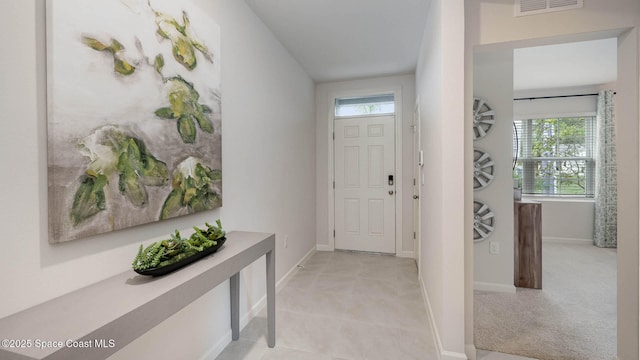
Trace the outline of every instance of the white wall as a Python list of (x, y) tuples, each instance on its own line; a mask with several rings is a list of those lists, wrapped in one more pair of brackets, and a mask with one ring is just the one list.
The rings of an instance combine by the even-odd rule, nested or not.
[[(164, 238), (175, 229), (185, 230), (220, 217), (228, 230), (264, 231), (277, 233), (277, 278), (281, 277), (315, 246), (315, 198), (314, 83), (242, 0), (194, 1), (221, 26), (222, 57), (224, 205), (221, 209), (50, 246), (47, 237), (47, 210), (45, 19), (44, 0), (4, 2), (0, 3), (0, 28), (7, 51), (0, 52), (0, 109), (4, 119), (0, 123), (0, 167), (4, 169), (0, 182), (0, 216), (3, 233), (0, 255), (0, 273), (5, 274), (0, 299), (0, 318), (129, 269), (138, 244)], [(209, 352), (212, 356), (230, 340), (228, 283), (224, 283), (115, 355), (113, 359), (150, 358), (164, 359), (199, 358)], [(241, 317), (264, 296), (264, 260), (259, 260), (241, 273)], [(289, 236), (288, 248), (283, 248), (283, 238)]]
[[(513, 273), (514, 273), (514, 226), (512, 166), (513, 98), (513, 50), (477, 52), (474, 58), (474, 96), (484, 99), (495, 112), (495, 123), (485, 137), (474, 140), (473, 147), (488, 152), (494, 162), (494, 179), (486, 188), (474, 190), (474, 199), (488, 205), (494, 214), (494, 232), (486, 240), (474, 243), (474, 280), (476, 289), (507, 292), (515, 292)], [(497, 243), (500, 249), (499, 254), (490, 254), (490, 243)]]
[(317, 216), (316, 233), (316, 238), (320, 249), (329, 249), (332, 236), (329, 215), (329, 189), (333, 180), (333, 175), (329, 168), (330, 141), (329, 140), (330, 110), (333, 106), (331, 96), (356, 96), (364, 94), (388, 92), (400, 88), (402, 99), (401, 109), (396, 110), (402, 116), (395, 118), (402, 122), (402, 168), (403, 190), (399, 204), (404, 215), (402, 219), (402, 232), (401, 246), (396, 248), (396, 254), (410, 257), (414, 253), (413, 234), (413, 223), (411, 215), (413, 210), (412, 189), (412, 169), (411, 165), (412, 135), (410, 131), (409, 124), (412, 118), (415, 101), (415, 75), (400, 75), (338, 82), (320, 83), (316, 85), (316, 145), (317, 156), (316, 171), (317, 175), (316, 200), (316, 212)]
[[(474, 46), (482, 45), (520, 47), (618, 36), (618, 73), (616, 105), (617, 133), (618, 150), (618, 226), (618, 357), (622, 360), (638, 359), (638, 287), (639, 193), (638, 130), (639, 96), (638, 49), (640, 45), (638, 34), (640, 23), (640, 3), (636, 0), (614, 0), (608, 1), (584, 0), (584, 8), (561, 12), (519, 17), (513, 17), (513, 0), (474, 0), (466, 2), (467, 57), (472, 56)], [(473, 71), (467, 60), (466, 73), (470, 77)], [(469, 91), (467, 92), (466, 104), (471, 102)]]
[(476, 44), (486, 44), (556, 36), (570, 34), (609, 30), (629, 26), (633, 26), (638, 23), (637, 14), (640, 5), (636, 0), (613, 0), (609, 1), (591, 0), (584, 0), (584, 8), (551, 13), (517, 17), (514, 16), (514, 1), (508, 0), (474, 0), (468, 3), (474, 17), (467, 22), (471, 27), (477, 39)]
[[(545, 99), (523, 100), (514, 101), (513, 106), (514, 120), (533, 119), (549, 117), (567, 116), (594, 116), (596, 112), (597, 102), (597, 96), (585, 96), (581, 97), (573, 97)], [(550, 90), (538, 91), (536, 93), (545, 95), (532, 95), (526, 96), (519, 92), (514, 95), (514, 98), (520, 98), (550, 96), (560, 96), (560, 92)], [(597, 93), (599, 90), (589, 90), (583, 89), (568, 93), (568, 95)]]
[(528, 199), (542, 203), (542, 241), (582, 244), (593, 244), (593, 239), (594, 214), (595, 210), (594, 201), (589, 199), (562, 199), (540, 198), (530, 198)]
[(421, 126), (421, 143), (425, 153), (424, 179), (421, 202), (422, 212), (421, 256), (422, 284), (427, 298), (439, 349), (443, 359), (465, 359), (465, 316), (470, 316), (465, 311), (465, 232), (465, 187), (468, 183), (465, 179), (465, 135), (463, 98), (464, 90), (464, 0), (433, 0), (430, 7), (416, 73), (416, 90), (420, 100)]

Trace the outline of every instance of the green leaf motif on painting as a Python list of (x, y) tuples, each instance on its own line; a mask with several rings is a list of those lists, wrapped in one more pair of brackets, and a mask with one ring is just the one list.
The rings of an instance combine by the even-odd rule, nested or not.
[(149, 151), (143, 141), (122, 131), (117, 127), (108, 125), (98, 129), (80, 142), (81, 152), (91, 160), (87, 166), (85, 174), (79, 178), (80, 183), (74, 199), (73, 205), (70, 216), (74, 227), (84, 220), (93, 216), (106, 208), (106, 198), (103, 190), (110, 176), (117, 174), (118, 180), (118, 190), (130, 203), (137, 207), (145, 207), (149, 202), (146, 186), (163, 186), (169, 182), (169, 173), (166, 163), (159, 160)]
[(164, 107), (166, 108), (161, 108), (155, 111), (155, 115), (161, 118), (166, 119), (174, 119), (175, 117), (173, 112), (170, 107)]
[(189, 157), (178, 165), (173, 175), (173, 190), (166, 199), (160, 214), (160, 220), (176, 216), (180, 214), (189, 213), (212, 209), (221, 206), (222, 202), (216, 184), (220, 182), (222, 178), (222, 174), (220, 170), (213, 170), (202, 163), (202, 161), (193, 157)]
[(195, 143), (196, 137), (196, 122), (200, 129), (208, 133), (214, 133), (213, 123), (208, 116), (212, 111), (208, 106), (199, 103), (200, 94), (195, 89), (192, 84), (188, 82), (179, 76), (166, 79), (165, 86), (168, 90), (167, 96), (170, 106), (161, 108), (155, 111), (156, 116), (163, 119), (173, 119), (177, 120), (177, 129), (184, 143)]
[(193, 70), (197, 65), (196, 51), (199, 51), (209, 62), (213, 63), (213, 56), (205, 45), (198, 41), (195, 36), (190, 30), (190, 21), (187, 13), (183, 11), (182, 16), (182, 24), (177, 20), (171, 16), (152, 9), (156, 15), (157, 35), (172, 42), (172, 52), (175, 60), (184, 67), (189, 70)]
[(166, 219), (175, 216), (182, 207), (183, 209), (183, 200), (184, 194), (181, 188), (176, 188), (178, 189), (173, 189), (166, 199), (161, 210), (160, 219)]
[(174, 42), (172, 51), (175, 59), (181, 64), (189, 70), (193, 70), (197, 65), (197, 61), (194, 48), (190, 42), (184, 37), (181, 37), (173, 41)]
[(196, 138), (196, 130), (195, 125), (192, 119), (188, 116), (181, 116), (178, 120), (177, 125), (179, 134), (180, 134), (182, 139), (184, 143), (194, 143)]
[(114, 70), (118, 73), (122, 75), (130, 75), (134, 73), (136, 68), (132, 65), (123, 60), (114, 57)]
[(147, 203), (148, 199), (148, 195), (144, 187), (140, 184), (138, 176), (132, 168), (126, 166), (121, 172), (119, 176), (119, 189), (122, 194), (134, 205), (138, 207), (143, 207)]
[(114, 39), (112, 39), (111, 49), (114, 54), (119, 52), (125, 49), (125, 48), (118, 40)]
[(191, 199), (189, 206), (196, 212), (213, 209), (219, 201), (219, 198), (216, 193), (204, 192), (199, 194)]
[(106, 205), (104, 188), (107, 183), (107, 177), (103, 175), (91, 174), (84, 174), (79, 179), (80, 185), (75, 194), (70, 215), (72, 223), (75, 226), (85, 220), (106, 209)]
[(200, 111), (192, 115), (196, 120), (200, 128), (204, 131), (208, 133), (213, 133), (214, 131), (213, 124), (210, 119), (205, 116), (204, 112)]
[(83, 37), (83, 42), (91, 48), (97, 51), (103, 51), (107, 50), (108, 47), (99, 41), (95, 39), (87, 37)]
[(123, 51), (125, 48), (120, 42), (115, 39), (111, 39), (111, 45), (108, 46), (96, 39), (87, 36), (83, 36), (82, 40), (84, 44), (85, 44), (92, 49), (97, 51), (110, 53), (113, 58), (114, 64), (114, 71), (119, 74), (126, 76), (133, 74), (135, 71), (135, 66), (130, 63), (126, 61), (121, 57), (119, 53)]
[(164, 58), (162, 54), (158, 54), (160, 55), (157, 55), (154, 61), (154, 68), (158, 74), (160, 74), (162, 77), (162, 70), (164, 66)]
[(168, 170), (166, 164), (156, 159), (153, 155), (149, 153), (144, 144), (141, 140), (134, 138), (129, 138), (127, 142), (122, 149), (118, 159), (119, 183), (119, 190), (131, 203), (138, 207), (142, 207), (148, 203), (148, 195), (144, 186), (160, 186), (165, 184), (168, 180)]

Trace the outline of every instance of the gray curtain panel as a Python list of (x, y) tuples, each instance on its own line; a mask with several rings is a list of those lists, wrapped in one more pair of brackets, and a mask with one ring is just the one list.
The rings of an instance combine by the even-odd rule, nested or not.
[(616, 150), (614, 110), (614, 94), (612, 90), (600, 91), (598, 97), (596, 127), (596, 143), (595, 164), (596, 168), (594, 242), (594, 246), (612, 248), (617, 247), (617, 185)]

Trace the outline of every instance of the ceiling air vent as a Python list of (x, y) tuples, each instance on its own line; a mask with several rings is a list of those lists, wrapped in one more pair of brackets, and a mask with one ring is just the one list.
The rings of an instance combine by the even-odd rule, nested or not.
[(515, 0), (515, 16), (521, 16), (552, 12), (574, 9), (583, 7), (583, 0)]

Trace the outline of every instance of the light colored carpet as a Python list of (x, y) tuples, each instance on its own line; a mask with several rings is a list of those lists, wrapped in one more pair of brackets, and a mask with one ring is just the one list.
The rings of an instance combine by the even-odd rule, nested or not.
[(481, 350), (477, 350), (476, 355), (476, 360), (539, 360), (536, 359), (514, 355), (487, 351)]
[(616, 249), (602, 249), (587, 245), (570, 245), (544, 242), (543, 247), (543, 290), (518, 288), (516, 294), (510, 294), (476, 291), (474, 303), (475, 344), (477, 348), (547, 360), (611, 360), (616, 358)]

